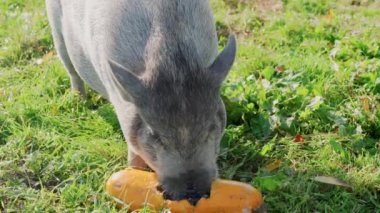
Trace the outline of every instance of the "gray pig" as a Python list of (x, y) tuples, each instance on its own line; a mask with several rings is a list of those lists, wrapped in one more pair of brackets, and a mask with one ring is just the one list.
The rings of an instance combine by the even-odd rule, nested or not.
[(236, 49), (235, 37), (231, 35), (224, 50), (218, 56), (216, 29), (208, 0), (46, 0), (47, 11), (56, 49), (70, 77), (72, 89), (77, 90), (80, 94), (85, 95), (84, 82), (110, 101), (113, 105), (129, 148), (128, 159), (131, 166), (138, 167), (150, 166), (158, 175), (160, 184), (167, 198), (175, 200), (186, 199), (194, 203), (209, 193), (212, 180), (219, 174), (216, 162), (219, 144), (226, 124), (226, 114), (224, 105), (220, 97), (220, 88), (234, 61)]

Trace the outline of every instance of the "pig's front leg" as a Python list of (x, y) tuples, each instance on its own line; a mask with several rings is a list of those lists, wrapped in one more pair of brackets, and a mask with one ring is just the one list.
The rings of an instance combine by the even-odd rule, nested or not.
[(148, 168), (147, 164), (145, 162), (140, 156), (136, 154), (131, 150), (129, 148), (128, 153), (128, 162), (129, 166), (133, 167), (134, 168), (144, 169)]
[(136, 108), (133, 103), (118, 100), (116, 99), (111, 99), (116, 111), (117, 116), (124, 136), (128, 144), (128, 165), (135, 168), (140, 168), (145, 169), (148, 167), (144, 160), (137, 154), (133, 151), (133, 147), (137, 147), (138, 145), (137, 139), (138, 125), (136, 121)]

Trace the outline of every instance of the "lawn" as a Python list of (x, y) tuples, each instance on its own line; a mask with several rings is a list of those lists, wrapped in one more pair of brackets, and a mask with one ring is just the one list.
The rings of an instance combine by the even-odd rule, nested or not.
[[(238, 44), (237, 60), (228, 79), (224, 84), (222, 94), (228, 111), (228, 126), (221, 144), (219, 163), (221, 177), (250, 183), (262, 191), (270, 212), (380, 212), (380, 2), (376, 0), (272, 0), (268, 1), (232, 0), (212, 0), (221, 48), (225, 45), (229, 30), (237, 34)], [(70, 91), (69, 79), (54, 50), (46, 17), (43, 0), (6, 0), (0, 2), (0, 212), (90, 212), (107, 212), (118, 211), (113, 200), (104, 193), (104, 183), (112, 173), (125, 167), (127, 163), (127, 146), (124, 141), (112, 106), (89, 88), (89, 97), (85, 100)], [(328, 177), (336, 179), (331, 183), (324, 183)]]

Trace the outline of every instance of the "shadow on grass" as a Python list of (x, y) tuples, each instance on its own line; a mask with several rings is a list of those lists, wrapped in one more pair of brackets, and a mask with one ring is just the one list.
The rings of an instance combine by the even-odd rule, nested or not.
[(3, 126), (5, 126), (5, 123), (0, 121), (0, 145), (5, 145), (7, 142), (8, 137), (12, 135), (11, 131), (7, 129)]
[(52, 42), (50, 38), (44, 38), (42, 39), (30, 41), (24, 41), (24, 42), (20, 44), (19, 48), (14, 49), (12, 52), (8, 52), (3, 58), (0, 58), (0, 67), (6, 68), (9, 67), (16, 65), (14, 64), (24, 65), (31, 62), (29, 61), (34, 58), (41, 57), (47, 53), (52, 49)]
[(106, 122), (111, 125), (113, 129), (116, 132), (120, 132), (121, 134), (121, 128), (117, 117), (115, 112), (113, 108), (110, 104), (105, 104), (107, 105), (102, 105), (102, 106), (98, 108), (98, 113), (105, 121)]

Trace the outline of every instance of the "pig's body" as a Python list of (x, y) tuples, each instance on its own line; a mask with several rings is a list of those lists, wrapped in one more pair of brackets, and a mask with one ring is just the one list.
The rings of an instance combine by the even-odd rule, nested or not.
[[(225, 111), (217, 90), (222, 82), (218, 78), (224, 78), (232, 64), (235, 52), (234, 41), (226, 56), (227, 62), (214, 62), (217, 57), (217, 41), (214, 23), (208, 1), (203, 0), (53, 0), (46, 0), (48, 13), (55, 45), (61, 59), (70, 75), (72, 88), (84, 94), (83, 80), (92, 88), (108, 99), (114, 106), (125, 137), (129, 144), (129, 159), (133, 166), (144, 166), (145, 162), (159, 173), (163, 182), (185, 176), (200, 175), (203, 171), (208, 174), (206, 186), (216, 174), (216, 152), (210, 144), (197, 147), (192, 141), (199, 141), (200, 133), (212, 123), (220, 131), (211, 138), (219, 143), (225, 123)], [(151, 137), (156, 135), (168, 141), (169, 148), (150, 144), (140, 141), (152, 141)], [(215, 63), (215, 71), (211, 71), (217, 80), (206, 80), (213, 78), (207, 71)], [(174, 199), (179, 199), (180, 195), (189, 188), (173, 194)], [(192, 136), (194, 131), (198, 136)], [(211, 149), (212, 154), (206, 153)], [(167, 188), (181, 188), (171, 186)]]
[[(193, 60), (205, 67), (209, 66), (217, 56), (217, 39), (213, 20), (207, 0), (187, 0), (177, 1), (177, 5), (172, 5), (166, 0), (102, 0), (98, 1), (90, 0), (47, 0), (47, 7), (51, 10), (49, 18), (52, 27), (57, 49), (66, 52), (79, 76), (95, 90), (112, 101), (118, 101), (116, 96), (117, 92), (109, 83), (107, 72), (109, 72), (108, 65), (110, 59), (124, 66), (131, 71), (139, 75), (145, 71), (145, 59), (148, 52), (153, 51), (154, 46), (147, 46), (148, 42), (161, 44), (167, 41), (169, 45), (180, 38), (184, 48), (190, 48), (198, 54), (187, 55)], [(167, 31), (167, 27), (175, 29), (177, 34), (175, 39), (171, 33)], [(164, 10), (160, 10), (163, 6), (157, 6), (163, 2), (168, 5)], [(161, 18), (166, 20), (165, 24), (159, 23)]]

